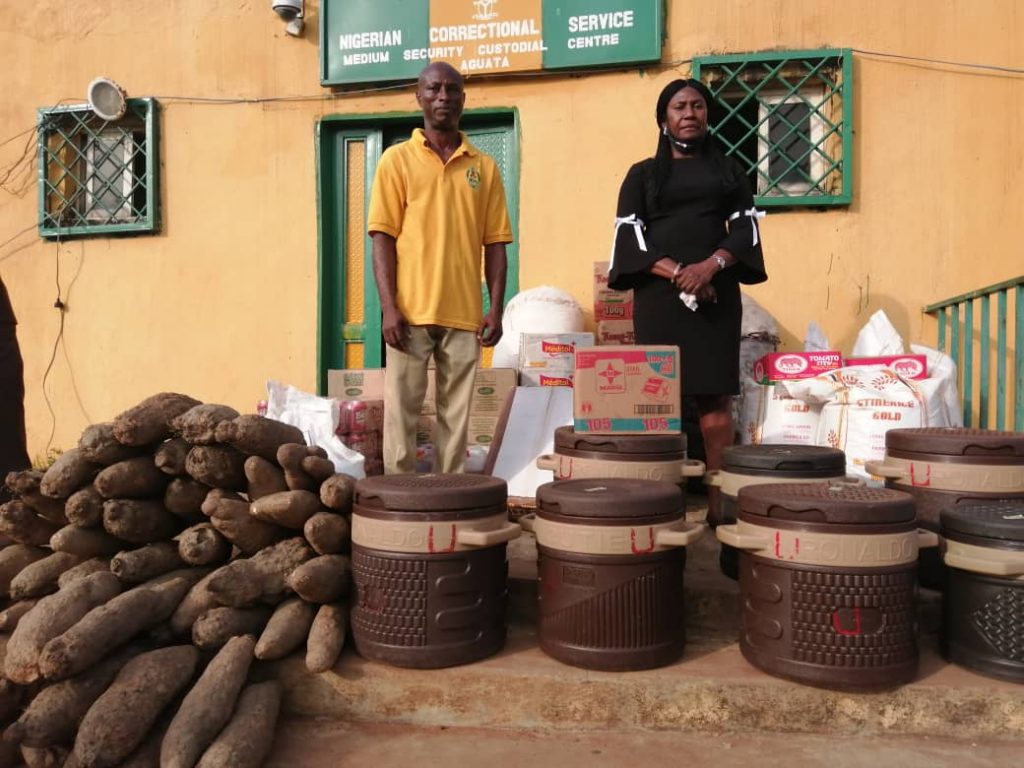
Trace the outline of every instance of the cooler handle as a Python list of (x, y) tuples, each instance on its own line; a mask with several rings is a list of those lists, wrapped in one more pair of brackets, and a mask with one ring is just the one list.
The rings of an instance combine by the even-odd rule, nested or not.
[(458, 530), (456, 538), (457, 542), (466, 546), (485, 547), (508, 542), (517, 538), (521, 535), (522, 529), (519, 524), (508, 522), (499, 529), (489, 530)]
[(865, 470), (870, 474), (879, 477), (896, 480), (900, 479), (904, 477), (904, 471), (898, 468), (888, 466), (883, 462), (872, 460), (865, 462)]
[(918, 548), (921, 549), (936, 547), (939, 545), (939, 536), (936, 532), (921, 528), (917, 528), (917, 536)]
[(708, 470), (704, 476), (704, 481), (705, 485), (716, 487), (721, 487), (723, 483), (721, 477), (721, 470)]
[(718, 539), (723, 543), (738, 549), (753, 551), (763, 550), (769, 548), (770, 542), (766, 539), (759, 536), (747, 535), (738, 533), (738, 526), (734, 524), (728, 525), (720, 525), (715, 529), (715, 533)]
[(520, 527), (527, 532), (534, 533), (535, 529), (536, 517), (536, 513), (529, 513), (520, 517), (518, 520)]
[(994, 552), (991, 558), (987, 555), (983, 558), (947, 551), (944, 556), (944, 560), (947, 566), (982, 574), (994, 576), (1013, 577), (1024, 576), (1024, 560), (1020, 556), (1020, 552), (1009, 553), (1005, 559), (1001, 559)]
[(704, 535), (708, 528), (707, 524), (703, 523), (696, 523), (684, 530), (671, 530), (663, 529), (658, 531), (655, 536), (655, 546), (670, 546), (681, 547), (689, 545), (697, 541)]
[(558, 469), (558, 463), (552, 454), (541, 454), (536, 460), (536, 464), (537, 468), (554, 472)]
[(704, 462), (692, 459), (687, 459), (682, 461), (681, 466), (681, 476), (685, 478), (690, 477), (699, 477), (705, 474), (706, 468)]

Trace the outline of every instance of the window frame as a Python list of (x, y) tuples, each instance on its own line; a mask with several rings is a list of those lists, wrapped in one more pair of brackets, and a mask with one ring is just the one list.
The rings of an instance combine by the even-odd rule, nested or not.
[[(88, 104), (80, 104), (41, 108), (37, 112), (37, 154), (39, 171), (38, 230), (41, 237), (65, 239), (123, 234), (150, 234), (160, 232), (158, 102), (152, 98), (127, 99), (126, 119), (138, 120), (140, 127), (123, 133), (116, 130), (119, 121), (104, 121), (93, 116)], [(66, 184), (81, 187), (82, 203), (74, 224), (60, 222), (60, 211), (47, 208), (53, 195), (70, 202), (62, 186)], [(119, 155), (123, 160), (122, 179), (119, 183), (116, 177), (104, 184), (95, 172), (96, 153), (101, 153), (99, 165)], [(121, 204), (115, 211), (109, 210), (102, 201), (104, 195), (119, 186), (123, 194)], [(53, 140), (59, 142), (75, 155), (68, 164), (60, 160), (50, 145)], [(108, 152), (101, 146), (101, 138), (113, 133), (120, 133), (121, 145)], [(69, 131), (56, 124), (73, 114), (80, 123), (77, 130)], [(141, 180), (143, 187), (144, 202), (138, 215), (134, 217), (136, 188)], [(141, 151), (144, 169), (139, 176), (134, 166)], [(77, 174), (72, 170), (78, 162), (83, 168)], [(141, 135), (144, 145), (142, 149), (135, 137)], [(85, 127), (86, 122), (95, 123), (97, 128)]]
[[(693, 57), (692, 76), (708, 85), (708, 70), (759, 65), (781, 67), (786, 61), (805, 62), (826, 59), (837, 59), (838, 85), (830, 90), (813, 88), (815, 83), (801, 85), (797, 90), (803, 97), (772, 84), (768, 76), (760, 80), (753, 93), (744, 96), (744, 100), (754, 98), (758, 103), (758, 123), (756, 127), (757, 155), (748, 171), (756, 175), (757, 183), (753, 185), (756, 206), (767, 208), (814, 207), (818, 208), (848, 206), (852, 203), (854, 178), (853, 135), (853, 59), (851, 50), (844, 48), (825, 49), (769, 51)], [(763, 150), (766, 144), (765, 135), (769, 128), (770, 115), (765, 115), (765, 100), (773, 100), (777, 104), (786, 103), (788, 99), (778, 97), (788, 94), (793, 100), (809, 104), (813, 109), (810, 116), (811, 174), (818, 186), (834, 186), (835, 192), (791, 194), (762, 193), (765, 183), (770, 184), (770, 190), (785, 190), (782, 183), (765, 182), (761, 174), (772, 158)], [(829, 146), (831, 132), (836, 137), (834, 146), (839, 152), (838, 157), (825, 158), (819, 150)], [(840, 101), (840, 108), (831, 113), (827, 104), (837, 97)], [(826, 171), (827, 164), (835, 162), (835, 167)], [(837, 183), (828, 181), (838, 173)], [(837, 128), (829, 128), (826, 123), (833, 123)], [(807, 186), (813, 188), (814, 182), (808, 182)]]

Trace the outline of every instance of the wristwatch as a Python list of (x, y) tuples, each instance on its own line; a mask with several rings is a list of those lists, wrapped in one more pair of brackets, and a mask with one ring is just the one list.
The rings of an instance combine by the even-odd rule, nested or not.
[(727, 263), (724, 257), (716, 253), (711, 256), (715, 260), (718, 265), (720, 271), (726, 268)]

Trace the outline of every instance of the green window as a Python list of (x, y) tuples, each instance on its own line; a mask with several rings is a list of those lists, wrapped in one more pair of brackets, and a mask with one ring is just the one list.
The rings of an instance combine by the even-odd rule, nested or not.
[(711, 128), (731, 156), (738, 160), (746, 170), (759, 207), (848, 205), (852, 200), (852, 57), (849, 50), (813, 50), (696, 57), (693, 63), (694, 77), (702, 80), (725, 107), (725, 114)]
[(158, 189), (157, 103), (152, 99), (129, 99), (125, 116), (115, 121), (104, 120), (82, 105), (40, 109), (38, 115), (38, 152), (40, 172), (39, 227), (41, 236), (69, 238), (78, 236), (154, 232), (159, 228)]

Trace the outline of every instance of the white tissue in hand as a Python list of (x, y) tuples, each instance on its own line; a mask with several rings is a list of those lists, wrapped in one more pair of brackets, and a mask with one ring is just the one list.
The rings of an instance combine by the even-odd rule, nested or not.
[(696, 296), (693, 294), (682, 292), (678, 295), (684, 305), (692, 311), (696, 311), (698, 308), (698, 302)]

